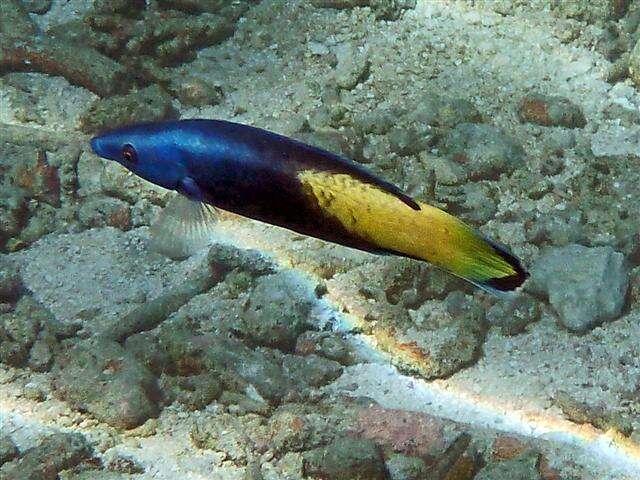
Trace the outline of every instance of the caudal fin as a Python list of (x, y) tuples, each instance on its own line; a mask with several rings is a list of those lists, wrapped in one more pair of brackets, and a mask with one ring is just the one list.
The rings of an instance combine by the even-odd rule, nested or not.
[(479, 267), (473, 270), (475, 273), (472, 278), (466, 278), (466, 279), (483, 289), (495, 295), (502, 295), (515, 290), (525, 282), (529, 275), (518, 258), (508, 251), (506, 247), (500, 245), (482, 236), (482, 238), (492, 250), (480, 254), (475, 261)]

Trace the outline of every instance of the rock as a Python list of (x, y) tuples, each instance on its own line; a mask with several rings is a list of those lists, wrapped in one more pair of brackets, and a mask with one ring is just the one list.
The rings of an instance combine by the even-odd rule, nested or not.
[(223, 94), (222, 89), (209, 83), (204, 79), (197, 77), (192, 77), (184, 79), (180, 78), (171, 88), (172, 94), (181, 102), (183, 106), (196, 107), (200, 107), (208, 105), (218, 105), (223, 99)]
[(553, 404), (560, 408), (566, 417), (573, 422), (581, 424), (590, 424), (604, 431), (609, 430), (613, 428), (625, 435), (630, 435), (633, 431), (633, 420), (631, 415), (625, 416), (605, 405), (588, 403), (579, 401), (570, 394), (564, 391), (558, 391), (553, 395), (552, 400)]
[(196, 334), (186, 325), (174, 325), (169, 322), (160, 329), (160, 343), (168, 352), (180, 375), (192, 375), (204, 372), (217, 373), (226, 385), (232, 386), (235, 390), (243, 392), (250, 384), (264, 398), (275, 404), (281, 401), (293, 386), (279, 365), (264, 352), (250, 349), (237, 339), (209, 333), (205, 334)]
[(314, 354), (304, 356), (286, 355), (283, 360), (283, 369), (294, 382), (308, 385), (312, 387), (318, 388), (334, 380), (340, 376), (342, 372), (342, 366), (337, 362), (320, 357)]
[(493, 326), (500, 327), (501, 331), (504, 335), (516, 335), (523, 332), (528, 324), (538, 321), (540, 314), (540, 310), (538, 302), (528, 294), (520, 292), (511, 297), (496, 302), (488, 311), (486, 315), (487, 321)]
[(462, 165), (446, 157), (434, 157), (432, 164), (433, 169), (437, 182), (442, 185), (458, 185), (464, 183), (468, 178), (467, 173)]
[(18, 456), (19, 452), (11, 437), (7, 435), (3, 435), (0, 439), (0, 466), (10, 461)]
[(551, 247), (544, 250), (541, 255), (531, 267), (531, 279), (526, 288), (535, 294), (548, 297), (550, 303), (558, 313), (561, 325), (574, 332), (583, 333), (603, 322), (613, 320), (622, 313), (629, 282), (629, 274), (622, 254), (614, 251), (611, 247), (597, 247), (591, 248), (578, 245), (568, 245), (563, 247)]
[(120, 321), (110, 326), (101, 333), (102, 337), (114, 339), (120, 342), (134, 334), (153, 329), (195, 296), (207, 291), (222, 279), (212, 274), (207, 265), (202, 265), (190, 273), (185, 281), (181, 284), (151, 300), (145, 302), (122, 317)]
[(347, 90), (351, 90), (359, 83), (365, 80), (369, 73), (370, 62), (367, 51), (361, 52), (354, 44), (346, 43), (338, 46), (336, 51), (337, 63), (335, 70), (335, 79), (338, 86), (343, 89)]
[(95, 133), (112, 128), (117, 125), (122, 125), (139, 122), (172, 119), (179, 117), (172, 104), (172, 99), (160, 86), (154, 85), (144, 89), (124, 95), (98, 100), (81, 119), (81, 129), (86, 133)]
[(295, 353), (298, 355), (305, 355), (316, 354), (338, 362), (344, 365), (349, 365), (355, 363), (355, 353), (352, 348), (340, 335), (330, 332), (306, 331), (296, 339)]
[(497, 129), (488, 125), (468, 123), (461, 123), (450, 132), (441, 143), (441, 148), (452, 159), (462, 165), (472, 179), (496, 179), (502, 174), (509, 174), (525, 163), (525, 151), (517, 141), (507, 136)]
[(71, 468), (92, 455), (92, 449), (82, 434), (74, 433), (56, 433), (45, 438), (36, 446), (25, 451), (21, 458), (4, 464), (0, 469), (0, 477), (10, 479), (39, 480), (56, 480), (60, 471)]
[(241, 465), (246, 465), (250, 455), (253, 445), (262, 429), (263, 419), (254, 415), (250, 415), (241, 419), (226, 413), (217, 414), (214, 421), (206, 418), (194, 422), (190, 435), (191, 440), (197, 448), (211, 450), (222, 453), (226, 459)]
[(105, 197), (90, 198), (81, 204), (78, 213), (78, 217), (83, 226), (87, 228), (110, 226), (117, 228), (124, 231), (129, 230), (132, 226), (131, 212), (129, 204), (117, 198)]
[(38, 72), (65, 77), (71, 84), (82, 86), (99, 95), (111, 95), (124, 89), (127, 82), (126, 70), (120, 64), (85, 45), (81, 44), (69, 43), (41, 35), (35, 35), (29, 38), (19, 39), (0, 33), (0, 72), (15, 71), (23, 71)]
[(392, 346), (386, 346), (386, 339), (379, 340), (379, 346), (393, 350), (400, 348), (404, 350), (403, 354), (393, 361), (400, 367), (429, 379), (445, 377), (450, 375), (476, 360), (483, 341), (486, 328), (482, 309), (477, 305), (467, 300), (462, 292), (454, 291), (449, 294), (442, 305), (440, 302), (427, 301), (416, 310), (410, 312), (412, 323), (396, 330), (392, 339), (388, 340)]
[(501, 480), (505, 479), (514, 480), (542, 480), (537, 467), (539, 460), (539, 454), (535, 452), (529, 451), (524, 453), (520, 456), (514, 459), (500, 462), (492, 462), (486, 465), (478, 474), (474, 479), (477, 480)]
[(580, 107), (576, 105), (568, 99), (563, 97), (538, 94), (529, 94), (522, 99), (519, 105), (518, 114), (520, 121), (524, 123), (533, 123), (545, 126), (560, 126), (568, 128), (583, 128), (586, 124), (586, 120)]
[(399, 454), (393, 454), (386, 460), (386, 467), (391, 480), (420, 480), (428, 477), (428, 470), (424, 461), (418, 457), (410, 457)]
[(636, 43), (633, 49), (630, 54), (628, 67), (630, 76), (632, 80), (635, 84), (637, 88), (640, 88), (640, 38)]
[(616, 20), (624, 16), (630, 4), (630, 0), (555, 0), (552, 4), (555, 10), (567, 17), (581, 20), (589, 23), (593, 23), (603, 25), (605, 21)]
[(24, 226), (28, 218), (29, 211), (27, 206), (26, 197), (26, 192), (22, 189), (12, 186), (3, 186), (0, 198), (0, 248), (6, 251), (11, 239), (16, 237)]
[(9, 365), (16, 366), (20, 366), (24, 364), (28, 358), (30, 350), (36, 339), (41, 328), (49, 322), (53, 318), (50, 312), (42, 307), (40, 304), (28, 296), (23, 296), (18, 302), (14, 311), (0, 316), (0, 361)]
[(177, 391), (177, 401), (184, 405), (190, 410), (201, 410), (218, 398), (222, 392), (219, 376), (214, 373), (203, 373), (190, 376), (175, 378), (175, 384)]
[(393, 128), (388, 134), (391, 151), (401, 156), (418, 155), (420, 152), (429, 148), (431, 135), (427, 130), (403, 126), (401, 127)]
[(243, 249), (227, 244), (217, 243), (212, 246), (209, 251), (207, 256), (207, 260), (213, 275), (219, 278), (223, 278), (228, 272), (235, 270), (247, 271), (253, 277), (276, 273), (274, 264), (257, 250), (247, 249)]
[(117, 428), (128, 429), (141, 425), (150, 417), (157, 415), (160, 394), (155, 377), (130, 354), (117, 343), (106, 339), (95, 338), (77, 344), (72, 348), (63, 352), (57, 357), (53, 368), (55, 389), (55, 395), (66, 401), (74, 408), (89, 412), (96, 418)]
[(423, 413), (384, 408), (377, 405), (370, 405), (357, 410), (356, 430), (359, 436), (373, 441), (386, 450), (408, 456), (414, 456), (433, 461), (441, 456), (446, 449), (449, 443), (445, 434), (446, 422), (442, 419)]
[(299, 414), (297, 410), (288, 405), (279, 408), (269, 419), (269, 424), (270, 448), (277, 452), (292, 452), (305, 450), (312, 434), (311, 427), (308, 420), (304, 414)]
[(482, 121), (482, 117), (480, 113), (473, 103), (465, 99), (459, 98), (452, 98), (429, 92), (420, 99), (420, 103), (416, 106), (415, 110), (407, 115), (410, 120), (421, 124), (434, 127), (451, 128), (462, 123), (478, 123)]
[(142, 332), (127, 337), (124, 345), (125, 349), (133, 355), (141, 364), (147, 368), (157, 376), (166, 372), (173, 372), (173, 368), (171, 359), (166, 349), (161, 346), (155, 333), (147, 332)]
[(373, 441), (343, 437), (336, 440), (327, 446), (312, 450), (304, 453), (304, 475), (309, 476), (314, 476), (330, 480), (385, 480), (389, 478), (379, 449)]
[(52, 365), (55, 352), (57, 351), (58, 344), (57, 340), (53, 334), (47, 331), (41, 331), (38, 337), (31, 347), (27, 364), (30, 369), (39, 372), (44, 372), (49, 370)]
[(0, 255), (0, 302), (15, 302), (19, 298), (23, 291), (22, 279), (20, 275), (19, 268), (16, 264), (10, 261), (6, 256)]
[(260, 277), (250, 296), (248, 304), (238, 326), (238, 330), (240, 334), (254, 344), (276, 348), (286, 351), (292, 351), (295, 346), (296, 339), (307, 327), (307, 318), (310, 312), (312, 297), (306, 286), (300, 284), (299, 277), (296, 272), (282, 272), (277, 274)]
[(13, 37), (28, 37), (37, 33), (37, 28), (25, 10), (21, 1), (17, 0), (3, 0), (0, 4), (0, 33)]

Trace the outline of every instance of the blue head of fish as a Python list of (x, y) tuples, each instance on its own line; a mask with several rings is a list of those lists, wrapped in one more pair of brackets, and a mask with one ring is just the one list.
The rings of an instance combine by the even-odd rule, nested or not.
[(125, 127), (106, 132), (95, 137), (91, 141), (92, 150), (99, 156), (119, 163), (135, 174), (155, 184), (168, 189), (178, 189), (180, 183), (187, 175), (185, 164), (180, 154), (180, 149), (176, 147), (176, 132), (169, 123), (161, 124), (142, 124)]

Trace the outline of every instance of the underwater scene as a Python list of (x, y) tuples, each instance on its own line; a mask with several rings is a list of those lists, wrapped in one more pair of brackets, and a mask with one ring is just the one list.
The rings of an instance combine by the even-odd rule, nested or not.
[(0, 0), (0, 480), (144, 480), (640, 480), (640, 0)]

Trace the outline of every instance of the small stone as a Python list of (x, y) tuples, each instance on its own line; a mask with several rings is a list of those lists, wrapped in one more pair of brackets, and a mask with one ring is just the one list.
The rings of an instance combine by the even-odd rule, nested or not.
[(386, 471), (381, 452), (375, 443), (369, 440), (341, 437), (325, 447), (304, 452), (304, 475), (309, 476), (314, 476), (331, 480), (349, 479), (354, 480), (387, 480), (389, 477)]
[(545, 126), (560, 126), (568, 128), (583, 128), (586, 124), (586, 120), (581, 109), (569, 100), (563, 97), (542, 95), (540, 94), (528, 94), (520, 103), (518, 113), (521, 122), (526, 122), (533, 123)]
[(329, 332), (307, 331), (298, 337), (296, 342), (295, 353), (298, 355), (304, 355), (317, 354), (345, 365), (349, 365), (355, 362), (355, 354), (352, 347), (339, 335), (335, 333)]
[(180, 79), (176, 82), (177, 86), (173, 87), (172, 91), (180, 102), (185, 106), (194, 107), (200, 107), (210, 105), (218, 105), (223, 99), (223, 94), (222, 89), (211, 84), (202, 78), (196, 77), (192, 77), (184, 79)]
[(304, 450), (311, 434), (311, 428), (304, 415), (298, 413), (292, 408), (287, 406), (275, 412), (269, 421), (270, 441), (270, 447), (276, 452), (281, 452), (300, 451)]
[(285, 371), (294, 382), (305, 384), (317, 388), (323, 386), (339, 377), (342, 372), (342, 366), (337, 362), (311, 354), (303, 357), (292, 355), (285, 356), (283, 363), (283, 367)]
[(348, 90), (352, 89), (359, 83), (365, 80), (369, 72), (370, 63), (367, 52), (360, 52), (356, 46), (349, 43), (339, 45), (336, 51), (337, 60), (338, 60), (335, 70), (335, 79), (338, 86), (343, 89)]
[(83, 435), (76, 433), (56, 433), (43, 439), (38, 445), (27, 450), (20, 458), (4, 464), (0, 469), (0, 478), (16, 479), (56, 480), (60, 471), (71, 468), (79, 464), (82, 460), (91, 456), (92, 449)]
[(482, 117), (480, 113), (473, 103), (465, 99), (459, 98), (452, 98), (429, 92), (423, 96), (414, 111), (408, 114), (409, 119), (424, 125), (436, 127), (451, 128), (462, 123), (478, 123), (482, 121)]
[(44, 14), (49, 11), (52, 5), (53, 0), (22, 0), (23, 7), (26, 11), (40, 15)]
[(560, 323), (568, 329), (578, 333), (583, 333), (606, 321), (611, 321), (620, 315), (624, 306), (629, 282), (629, 274), (623, 255), (609, 247), (586, 247), (579, 245), (569, 245), (562, 247), (548, 247), (531, 267), (531, 278), (526, 288), (535, 294), (547, 296), (552, 307), (558, 312)]
[(16, 446), (13, 442), (10, 436), (6, 435), (0, 437), (0, 466), (4, 464), (18, 456), (19, 452)]
[(509, 174), (524, 164), (526, 156), (524, 149), (517, 141), (507, 136), (498, 129), (485, 124), (461, 123), (454, 128), (444, 139), (441, 143), (441, 148), (453, 160), (462, 165), (472, 179), (496, 179), (502, 174)]
[(424, 461), (417, 457), (411, 457), (399, 454), (393, 454), (386, 460), (386, 466), (391, 480), (420, 480), (428, 477), (428, 470)]

